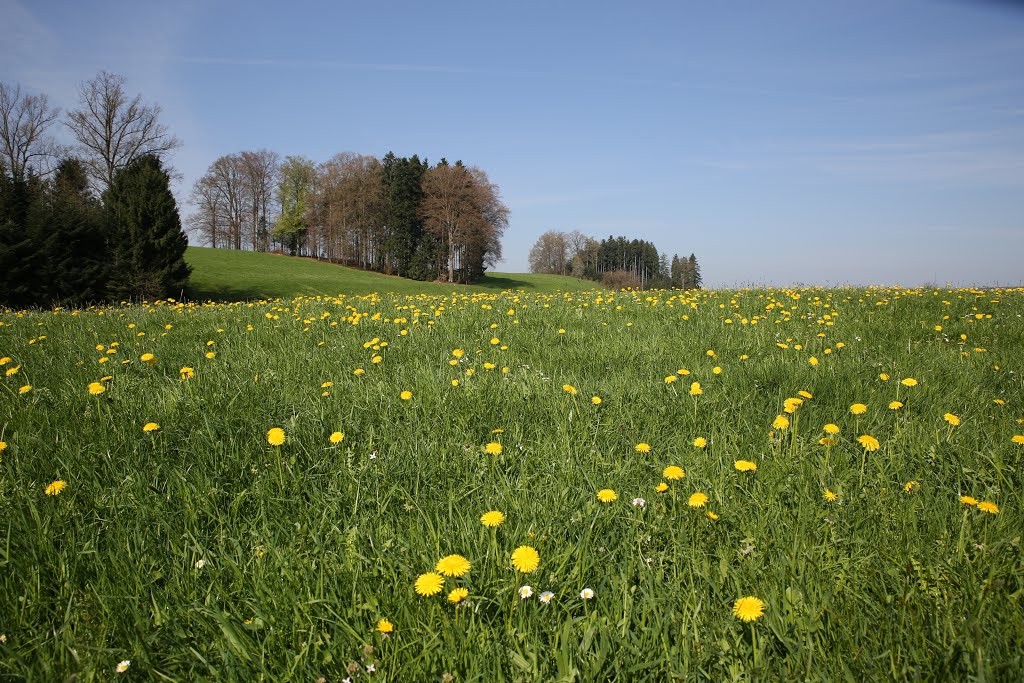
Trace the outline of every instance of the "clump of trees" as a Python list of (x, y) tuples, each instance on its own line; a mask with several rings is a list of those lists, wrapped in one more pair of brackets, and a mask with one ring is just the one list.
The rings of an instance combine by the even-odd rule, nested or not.
[(501, 259), (501, 237), (508, 224), (508, 210), (500, 198), (499, 190), (481, 169), (443, 160), (433, 166), (416, 155), (401, 158), (390, 152), (382, 158), (341, 152), (320, 165), (302, 156), (279, 157), (274, 151), (260, 150), (227, 155), (215, 161), (193, 187), (191, 200), (195, 209), (188, 222), (195, 236), (211, 247), (285, 252), (295, 255), (309, 256), (355, 267), (422, 280), (471, 282)]
[(702, 286), (702, 278), (696, 256), (692, 253), (688, 258), (674, 255), (670, 262), (666, 254), (660, 254), (654, 244), (648, 241), (611, 236), (599, 241), (577, 230), (568, 233), (552, 230), (542, 234), (530, 250), (529, 258), (530, 272), (566, 275), (598, 281), (612, 289), (631, 288), (665, 288), (696, 289)]
[(179, 296), (191, 272), (183, 259), (187, 243), (162, 157), (181, 145), (159, 121), (160, 108), (126, 96), (123, 77), (103, 72), (80, 87), (78, 108), (69, 112), (63, 122), (77, 143), (73, 148), (59, 145), (49, 136), (49, 128), (59, 120), (60, 110), (50, 107), (47, 96), (25, 94), (19, 85), (0, 84), (0, 305), (15, 307), (62, 305), (77, 306), (109, 300), (139, 299)]

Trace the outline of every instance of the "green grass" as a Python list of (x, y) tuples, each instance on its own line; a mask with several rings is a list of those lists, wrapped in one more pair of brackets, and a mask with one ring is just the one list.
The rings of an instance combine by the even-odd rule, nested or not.
[[(0, 370), (0, 400), (0, 589), (0, 680), (114, 680), (118, 661), (132, 660), (124, 680), (341, 681), (357, 666), (360, 681), (462, 681), (1019, 680), (1023, 677), (1022, 447), (1012, 437), (1024, 433), (1024, 290), (775, 290), (619, 293), (449, 293), (404, 294), (199, 305), (153, 304), (72, 312), (0, 312)], [(417, 596), (414, 582), (452, 552), (473, 562), (468, 576), (447, 579), (441, 595)], [(509, 555), (521, 544), (538, 549), (541, 568), (527, 575), (515, 573)], [(754, 595), (766, 604), (764, 617), (748, 625), (732, 616), (733, 603)], [(772, 428), (788, 397), (812, 394), (791, 416), (789, 429)], [(686, 476), (657, 493), (667, 465), (684, 467)], [(504, 512), (506, 522), (492, 531), (478, 521), (488, 509)], [(998, 504), (997, 515), (960, 502), (961, 495)], [(444, 597), (455, 586), (468, 587), (469, 599), (455, 606)], [(267, 444), (267, 431), (279, 426), (288, 436), (281, 448)], [(840, 426), (834, 446), (820, 444), (826, 422)], [(882, 443), (870, 454), (856, 440), (866, 433)], [(599, 503), (596, 492), (609, 487), (618, 493), (613, 504)], [(710, 499), (703, 509), (686, 504), (695, 491)], [(383, 617), (396, 627), (386, 638), (374, 628)], [(55, 479), (68, 482), (59, 496), (44, 494)], [(756, 473), (735, 470), (738, 459), (756, 462)], [(88, 384), (101, 381), (106, 391), (90, 396)], [(869, 406), (862, 416), (849, 413), (854, 402)], [(500, 456), (484, 452), (490, 442), (502, 444)]]
[(185, 260), (194, 268), (186, 293), (190, 300), (237, 301), (306, 296), (367, 295), (375, 292), (406, 294), (449, 294), (453, 292), (519, 290), (548, 293), (561, 290), (568, 291), (599, 289), (599, 284), (570, 277), (550, 275), (492, 273), (473, 285), (453, 285), (415, 281), (308, 259), (272, 254), (194, 247), (188, 247)]

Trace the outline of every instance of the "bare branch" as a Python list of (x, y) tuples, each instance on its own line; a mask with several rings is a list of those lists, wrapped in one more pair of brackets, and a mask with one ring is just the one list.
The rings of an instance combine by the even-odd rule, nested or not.
[(47, 95), (30, 95), (22, 93), (20, 85), (11, 86), (0, 82), (0, 143), (3, 147), (3, 164), (8, 167), (13, 177), (22, 178), (31, 170), (41, 174), (49, 173), (50, 163), (62, 150), (46, 136), (46, 131), (59, 115), (60, 109), (49, 107)]

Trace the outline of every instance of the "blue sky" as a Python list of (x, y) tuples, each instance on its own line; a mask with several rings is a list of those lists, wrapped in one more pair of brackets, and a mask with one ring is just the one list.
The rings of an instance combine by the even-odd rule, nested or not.
[(500, 271), (526, 271), (529, 247), (545, 229), (580, 230), (599, 238), (618, 233), (653, 241), (662, 252), (697, 255), (708, 285), (789, 284), (1024, 284), (1024, 10), (1014, 3), (971, 0), (731, 3), (439, 2), (226, 3), (70, 2), (0, 0), (0, 79), (43, 93), (64, 109), (74, 106), (77, 85), (103, 68), (127, 76), (129, 90), (163, 106), (163, 119), (185, 144), (172, 160), (182, 175), (177, 194), (184, 200), (193, 181), (221, 154), (264, 147), (321, 161), (340, 151), (459, 159), (487, 170), (512, 212)]

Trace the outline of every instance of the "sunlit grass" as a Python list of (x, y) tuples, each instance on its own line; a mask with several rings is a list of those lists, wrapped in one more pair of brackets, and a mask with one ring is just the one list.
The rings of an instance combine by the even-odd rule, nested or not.
[[(164, 302), (119, 309), (0, 314), (0, 520), (4, 520), (0, 557), (0, 678), (110, 680), (126, 659), (125, 677), (161, 680), (462, 680), (792, 680), (1017, 679), (1024, 672), (1020, 495), (1024, 408), (1024, 291), (867, 289), (615, 293), (605, 292), (353, 296), (197, 306)], [(417, 595), (417, 578), (435, 572), (445, 580), (436, 595)], [(512, 555), (526, 545), (540, 556), (534, 571), (528, 554)]]

